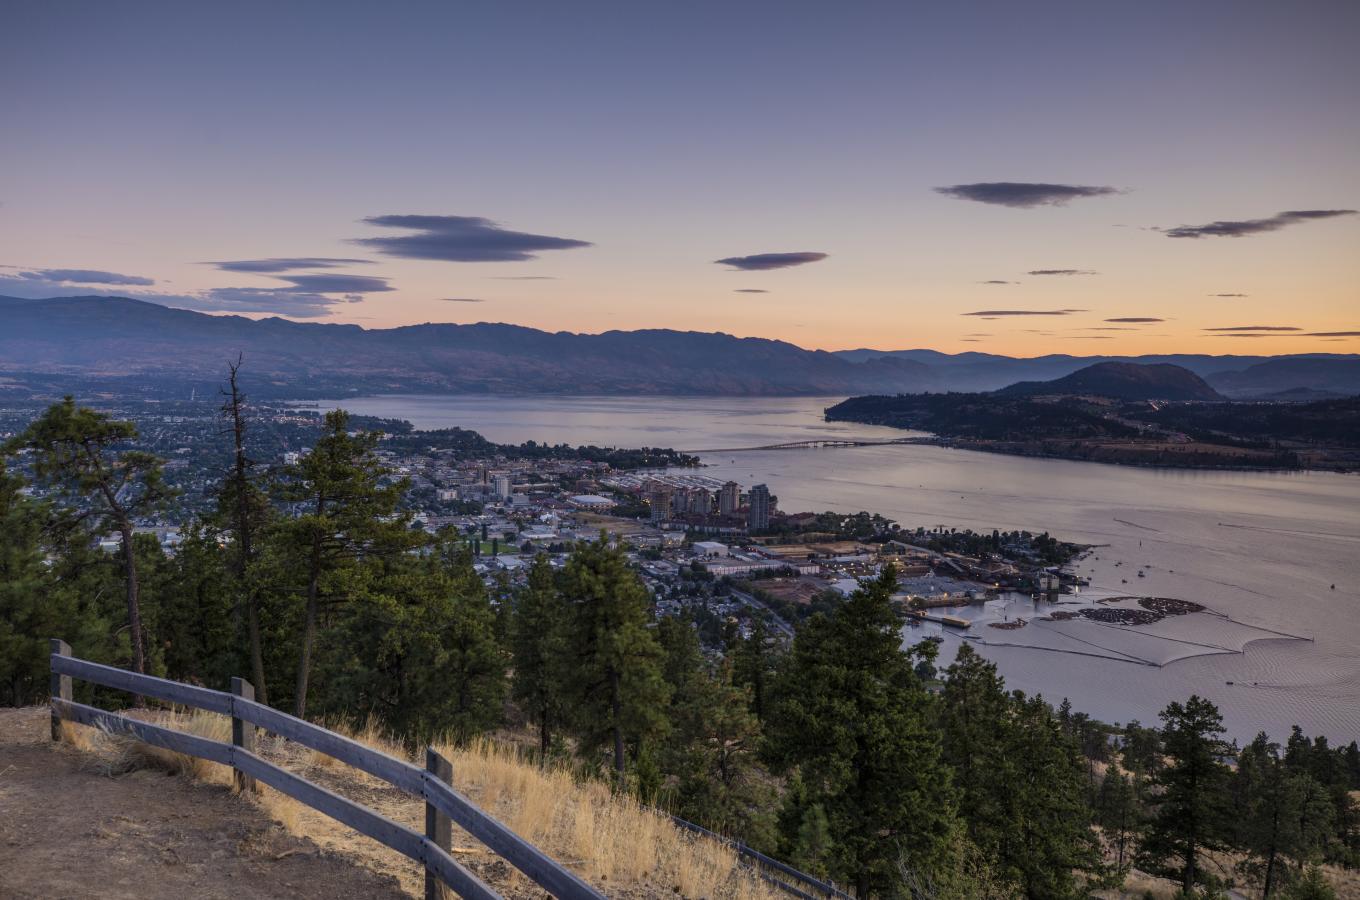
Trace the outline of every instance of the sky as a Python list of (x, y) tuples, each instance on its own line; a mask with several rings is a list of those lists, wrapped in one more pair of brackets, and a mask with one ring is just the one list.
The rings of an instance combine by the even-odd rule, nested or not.
[(1088, 354), (1360, 352), (1360, 3), (1330, 2), (951, 3), (342, 2), (10, 2), (0, 28), (0, 295), (29, 297), (110, 294), (215, 312), (387, 327), (428, 322), (507, 322), (551, 330), (670, 328), (784, 339), (805, 347)]

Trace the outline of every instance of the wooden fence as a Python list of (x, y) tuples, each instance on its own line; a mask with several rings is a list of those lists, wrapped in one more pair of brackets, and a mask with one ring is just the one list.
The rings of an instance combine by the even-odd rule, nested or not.
[[(451, 823), (455, 823), (555, 897), (570, 900), (603, 900), (603, 895), (451, 788), (452, 765), (432, 748), (427, 748), (425, 769), (370, 748), (341, 735), (254, 701), (252, 685), (235, 677), (228, 693), (135, 673), (71, 657), (69, 645), (55, 638), (51, 643), (52, 739), (60, 739), (61, 721), (70, 721), (133, 737), (148, 744), (229, 766), (241, 789), (253, 789), (257, 780), (418, 862), (426, 869), (426, 900), (443, 896), (444, 885), (465, 899), (492, 900), (500, 896), (450, 855)], [(270, 763), (253, 752), (256, 727), (316, 750), (380, 779), (425, 802), (426, 824), (424, 835)], [(72, 678), (226, 716), (233, 720), (231, 745), (152, 724), (72, 701)]]
[(750, 866), (762, 879), (783, 891), (802, 900), (855, 900), (852, 896), (837, 888), (832, 884), (809, 875), (752, 848), (740, 841), (734, 840), (676, 816), (671, 816), (672, 821), (681, 827), (732, 847), (741, 859), (750, 860)]

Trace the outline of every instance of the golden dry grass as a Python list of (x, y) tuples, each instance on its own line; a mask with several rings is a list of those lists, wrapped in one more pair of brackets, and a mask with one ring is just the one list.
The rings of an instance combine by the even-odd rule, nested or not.
[(455, 787), (526, 839), (556, 858), (567, 863), (596, 884), (676, 894), (687, 897), (762, 898), (777, 896), (751, 873), (740, 866), (734, 849), (679, 829), (663, 814), (642, 806), (629, 797), (612, 793), (604, 783), (579, 780), (571, 771), (560, 765), (543, 768), (523, 757), (515, 748), (481, 739), (463, 747), (444, 745), (436, 748), (452, 762)]
[[(152, 746), (128, 735), (66, 722), (62, 722), (63, 740), (91, 756), (96, 769), (107, 776), (113, 777), (144, 769), (156, 770), (212, 783), (231, 784), (233, 780), (231, 768), (186, 754)], [(139, 717), (149, 722), (211, 740), (229, 743), (231, 739), (231, 720), (223, 715), (195, 709), (191, 711), (175, 711), (143, 714)]]

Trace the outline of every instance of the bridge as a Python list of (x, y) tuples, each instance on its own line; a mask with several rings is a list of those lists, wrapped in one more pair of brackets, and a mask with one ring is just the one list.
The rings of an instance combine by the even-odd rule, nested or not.
[(840, 447), (883, 446), (905, 444), (934, 444), (940, 442), (938, 438), (930, 437), (906, 437), (886, 440), (818, 439), (795, 441), (752, 447), (722, 448), (687, 450), (682, 452), (694, 454), (705, 453), (729, 453), (774, 450), (813, 449)]

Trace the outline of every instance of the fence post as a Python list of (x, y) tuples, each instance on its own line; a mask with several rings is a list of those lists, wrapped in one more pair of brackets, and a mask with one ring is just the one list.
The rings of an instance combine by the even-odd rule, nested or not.
[[(240, 677), (232, 677), (230, 691), (233, 696), (232, 707), (232, 742), (234, 746), (248, 752), (254, 753), (256, 728), (253, 724), (240, 718), (235, 715), (235, 698), (254, 700), (254, 689), (251, 683)], [(237, 790), (242, 793), (257, 790), (255, 779), (236, 768), (234, 772), (234, 779)]]
[[(426, 837), (437, 846), (446, 851), (450, 851), (452, 841), (451, 820), (426, 800), (425, 808), (425, 829)], [(452, 784), (452, 765), (432, 747), (427, 746), (426, 755), (426, 771), (447, 784)], [(427, 868), (425, 876), (425, 900), (444, 900), (448, 895), (443, 881)]]
[[(53, 700), (58, 699), (68, 701), (72, 701), (72, 678), (67, 675), (63, 675), (53, 672), (50, 677), (50, 695)], [(61, 716), (55, 703), (51, 703), (51, 741), (57, 741), (61, 740)], [(71, 647), (61, 639), (50, 639), (50, 651), (52, 655), (70, 657), (71, 653)]]

